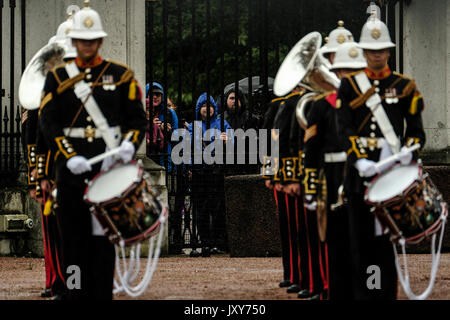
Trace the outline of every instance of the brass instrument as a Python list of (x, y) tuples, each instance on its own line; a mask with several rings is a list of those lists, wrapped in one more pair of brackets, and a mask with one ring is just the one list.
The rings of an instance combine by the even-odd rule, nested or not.
[[(307, 113), (311, 104), (310, 102), (320, 94), (338, 89), (340, 85), (340, 81), (336, 75), (329, 70), (331, 65), (321, 52), (322, 37), (319, 32), (311, 32), (302, 38), (290, 51), (281, 65), (274, 80), (274, 93), (278, 96), (285, 96), (298, 86), (305, 88), (309, 91), (301, 97), (297, 103), (296, 110), (296, 117), (299, 124), (305, 131), (307, 128)], [(327, 191), (326, 178), (322, 169), (319, 175), (319, 187), (317, 199), (317, 221), (320, 240), (324, 242), (326, 240), (327, 218)]]

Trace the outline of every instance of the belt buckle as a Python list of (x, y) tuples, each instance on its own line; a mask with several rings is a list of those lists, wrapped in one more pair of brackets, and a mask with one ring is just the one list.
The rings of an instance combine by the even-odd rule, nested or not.
[(376, 138), (367, 138), (367, 147), (371, 150), (372, 150), (378, 147), (378, 139)]
[(87, 126), (84, 130), (84, 134), (87, 141), (91, 143), (92, 142), (94, 141), (96, 129), (91, 126)]

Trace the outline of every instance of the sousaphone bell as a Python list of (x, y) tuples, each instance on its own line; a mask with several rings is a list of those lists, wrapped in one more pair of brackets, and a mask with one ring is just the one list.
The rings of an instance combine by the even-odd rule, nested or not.
[[(65, 36), (57, 33), (57, 35), (52, 37), (47, 44), (40, 49), (32, 58), (25, 69), (20, 81), (18, 93), (19, 102), (24, 109), (31, 110), (39, 108), (41, 100), (42, 90), (43, 90), (47, 73), (54, 67), (62, 63), (65, 55), (68, 51), (69, 45)], [(64, 24), (71, 25), (71, 21), (69, 21), (74, 13), (80, 10), (79, 6), (72, 5), (67, 8), (68, 19), (60, 25), (60, 27)]]

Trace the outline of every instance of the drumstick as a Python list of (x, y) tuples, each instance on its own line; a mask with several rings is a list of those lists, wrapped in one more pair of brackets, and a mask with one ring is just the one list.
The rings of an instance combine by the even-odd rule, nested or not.
[[(92, 158), (88, 160), (89, 165), (93, 165), (100, 162), (109, 157), (112, 156), (116, 155), (120, 150), (120, 146), (109, 151), (107, 151)], [(131, 139), (132, 133), (133, 132), (129, 132), (125, 138), (124, 140), (128, 141)]]
[[(395, 154), (376, 163), (375, 166), (377, 169), (378, 170), (382, 170), (380, 169), (387, 165), (393, 163), (398, 160), (398, 156), (400, 152), (396, 154)], [(413, 152), (421, 147), (421, 145), (419, 144), (415, 144), (414, 146), (408, 147), (406, 151)]]

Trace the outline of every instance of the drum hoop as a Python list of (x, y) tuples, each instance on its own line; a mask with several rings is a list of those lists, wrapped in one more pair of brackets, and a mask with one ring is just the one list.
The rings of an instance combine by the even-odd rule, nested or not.
[[(102, 170), (98, 173), (94, 177), (85, 188), (84, 199), (88, 204), (93, 205), (99, 207), (104, 207), (116, 202), (120, 199), (128, 195), (129, 192), (135, 189), (137, 183), (139, 182), (134, 182), (119, 195), (111, 199), (106, 200), (102, 202), (93, 202), (89, 200), (87, 194), (92, 184), (108, 171), (112, 170), (116, 167), (124, 165), (124, 163), (118, 163), (115, 164), (107, 170)], [(143, 176), (143, 169), (141, 165), (136, 161), (133, 160), (125, 164), (139, 165), (138, 166), (138, 172), (137, 177), (141, 180)]]
[[(389, 172), (389, 170), (379, 174), (371, 180), (370, 185), (366, 189), (364, 194), (364, 198), (367, 203), (373, 206), (378, 207), (385, 207), (390, 205), (395, 204), (415, 190), (422, 180), (423, 174), (423, 167), (415, 162), (411, 162), (412, 165), (417, 165), (418, 169), (418, 178), (414, 179), (416, 180), (408, 186), (399, 194), (389, 199), (385, 200), (381, 202), (373, 202), (368, 199), (368, 193), (371, 186), (383, 175)], [(391, 167), (391, 169), (401, 166), (400, 164)]]

